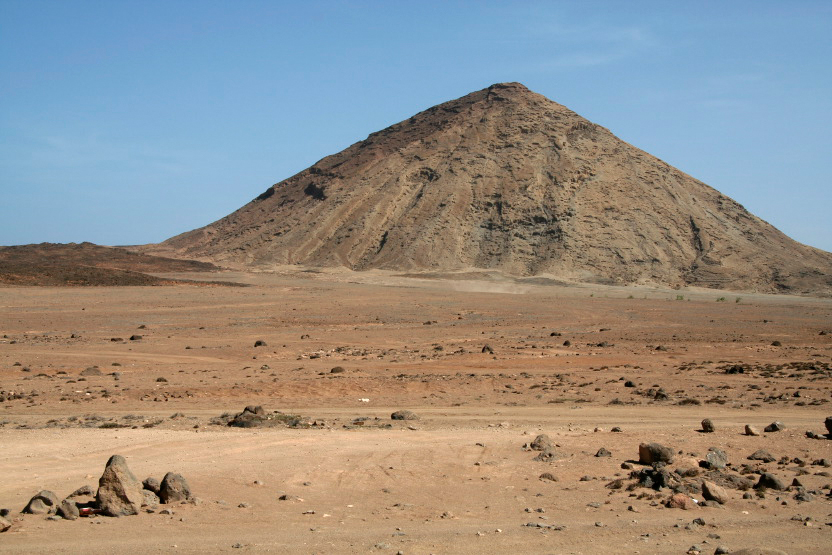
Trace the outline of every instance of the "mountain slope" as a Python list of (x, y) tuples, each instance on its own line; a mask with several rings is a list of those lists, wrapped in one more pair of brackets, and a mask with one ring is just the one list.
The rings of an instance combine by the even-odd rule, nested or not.
[(160, 248), (183, 256), (254, 265), (297, 264), (320, 266), (342, 265), (357, 270), (376, 268), (415, 271), (449, 271), (474, 268), (492, 269), (515, 275), (552, 274), (560, 278), (607, 283), (654, 283), (674, 286), (687, 284), (732, 289), (823, 294), (832, 290), (832, 254), (795, 242), (724, 195), (650, 155), (618, 139), (607, 130), (516, 83), (498, 84), (434, 107), (379, 132), (273, 186), (245, 206), (217, 222), (165, 241)]

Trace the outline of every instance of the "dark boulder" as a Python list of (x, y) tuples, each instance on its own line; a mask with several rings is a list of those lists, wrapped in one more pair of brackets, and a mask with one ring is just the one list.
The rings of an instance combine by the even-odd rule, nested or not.
[(777, 432), (781, 431), (785, 428), (783, 424), (779, 421), (775, 421), (770, 424), (764, 428), (765, 433), (766, 432)]
[(756, 489), (771, 489), (779, 491), (782, 491), (786, 489), (786, 485), (778, 478), (774, 474), (768, 473), (763, 473), (760, 477), (758, 483), (753, 487)]
[(159, 497), (163, 504), (168, 504), (189, 500), (191, 496), (191, 491), (184, 477), (176, 473), (168, 472), (164, 477), (161, 483), (159, 491)]
[(672, 463), (673, 459), (673, 450), (670, 448), (657, 443), (641, 443), (639, 446), (639, 463), (649, 465), (658, 462)]

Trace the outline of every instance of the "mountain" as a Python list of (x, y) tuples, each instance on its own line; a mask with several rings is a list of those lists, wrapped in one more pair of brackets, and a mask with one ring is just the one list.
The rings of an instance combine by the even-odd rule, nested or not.
[(273, 186), (235, 212), (207, 226), (169, 239), (157, 247), (163, 252), (217, 262), (261, 266), (289, 264), (408, 271), (445, 271), (488, 269), (514, 275), (548, 274), (561, 279), (612, 284), (645, 283), (673, 286), (689, 285), (738, 290), (824, 294), (832, 293), (832, 254), (795, 242), (718, 191), (617, 138), (610, 131), (517, 83), (501, 83), (431, 108), (376, 133)]

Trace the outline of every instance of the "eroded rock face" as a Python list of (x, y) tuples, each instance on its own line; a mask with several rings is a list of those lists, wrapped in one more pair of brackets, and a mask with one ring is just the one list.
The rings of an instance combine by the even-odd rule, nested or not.
[(0, 533), (5, 532), (12, 527), (12, 523), (4, 517), (0, 517)]
[(121, 455), (113, 455), (107, 462), (104, 472), (99, 480), (99, 487), (96, 499), (98, 507), (104, 515), (116, 517), (138, 514), (144, 500), (142, 485), (132, 473), (127, 465), (126, 461)]
[(189, 500), (191, 497), (191, 491), (184, 477), (176, 473), (168, 472), (164, 477), (161, 483), (159, 491), (159, 497), (162, 502), (166, 504)]

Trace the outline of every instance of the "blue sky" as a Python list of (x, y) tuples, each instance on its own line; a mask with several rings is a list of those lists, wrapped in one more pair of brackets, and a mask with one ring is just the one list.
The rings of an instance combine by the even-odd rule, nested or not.
[(240, 207), (270, 186), (380, 129), (431, 106), (498, 82), (517, 81), (606, 127), (621, 138), (720, 190), (800, 242), (832, 251), (832, 60), (832, 1), (575, 2), (410, 2), (148, 1), (0, 0), (0, 244), (89, 241), (112, 245), (156, 242), (214, 221)]

